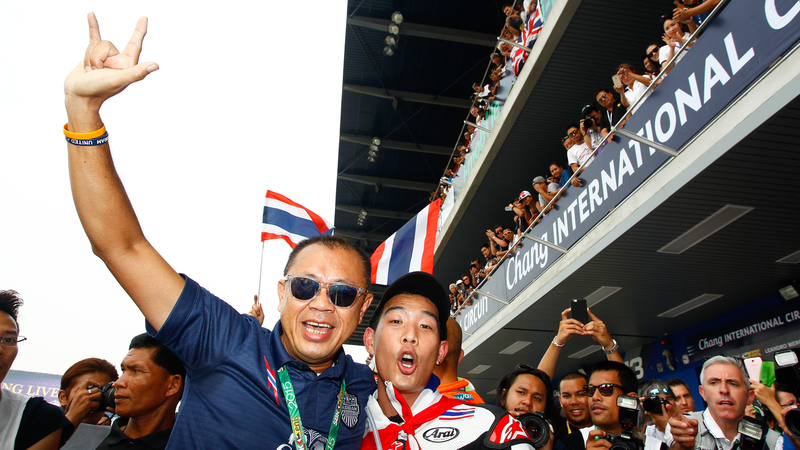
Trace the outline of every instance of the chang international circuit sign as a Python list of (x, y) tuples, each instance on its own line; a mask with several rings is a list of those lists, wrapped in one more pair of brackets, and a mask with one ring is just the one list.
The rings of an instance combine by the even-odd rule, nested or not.
[[(727, 5), (706, 27), (702, 36), (640, 107), (625, 125), (625, 130), (675, 150), (679, 149), (704, 127), (800, 39), (800, 0), (729, 0)], [(531, 234), (567, 250), (652, 175), (671, 156), (617, 134), (615, 140), (606, 144), (582, 175), (583, 187), (567, 189), (552, 211), (532, 230)], [(505, 260), (481, 290), (509, 302), (559, 258), (561, 253), (525, 238), (523, 245), (512, 258)], [(477, 317), (469, 311), (480, 306), (474, 303), (456, 318), (466, 333), (473, 333), (493, 315), (490, 307), (478, 320), (465, 322), (465, 317)], [(504, 304), (490, 299), (498, 311)]]

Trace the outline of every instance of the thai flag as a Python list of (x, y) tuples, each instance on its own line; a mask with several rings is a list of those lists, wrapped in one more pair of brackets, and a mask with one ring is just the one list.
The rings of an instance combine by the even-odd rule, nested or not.
[(414, 271), (423, 271), (433, 274), (434, 253), (441, 199), (438, 199), (425, 208), (388, 239), (381, 244), (371, 256), (372, 270), (372, 283), (387, 285), (393, 282), (401, 276)]
[(293, 248), (301, 241), (310, 237), (326, 234), (331, 235), (334, 225), (310, 210), (280, 194), (271, 191), (267, 191), (263, 213), (261, 240), (278, 239), (283, 239)]

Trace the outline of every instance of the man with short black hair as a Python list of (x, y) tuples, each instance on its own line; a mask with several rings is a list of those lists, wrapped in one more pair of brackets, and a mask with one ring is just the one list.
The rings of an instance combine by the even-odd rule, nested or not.
[(108, 435), (95, 450), (131, 449), (138, 450), (165, 449), (175, 421), (177, 406), (182, 396), (186, 371), (181, 361), (159, 341), (144, 333), (132, 338), (129, 347), (129, 351), (121, 363), (122, 375), (114, 384), (115, 392), (115, 413), (122, 418), (114, 422)]
[[(580, 166), (594, 158), (594, 155), (593, 149), (584, 142), (584, 135), (579, 127), (574, 124), (567, 125), (567, 137), (573, 141), (573, 145), (567, 149), (567, 156), (568, 162), (573, 172), (580, 174), (583, 169), (579, 170)], [(584, 168), (588, 167), (588, 162)]]
[(695, 411), (695, 402), (691, 392), (685, 382), (679, 378), (671, 378), (664, 381), (672, 391), (675, 398), (675, 403), (683, 415)]
[(413, 272), (399, 278), (388, 287), (363, 337), (367, 351), (375, 356), (378, 384), (377, 392), (370, 397), (366, 408), (371, 420), (362, 442), (362, 449), (406, 449), (410, 450), (468, 448), (473, 449), (533, 449), (529, 436), (518, 421), (497, 407), (485, 405), (473, 406), (452, 398), (445, 397), (437, 391), (439, 380), (433, 373), (435, 366), (441, 364), (448, 352), (447, 327), (449, 305), (446, 292), (432, 275), (422, 272)]
[[(0, 391), (0, 449), (26, 449), (33, 448), (44, 450), (55, 450), (63, 446), (74, 430), (74, 426), (65, 416), (61, 409), (44, 401), (42, 397), (29, 397), (2, 387)], [(12, 290), (1, 290), (0, 295), (0, 383), (4, 380), (18, 353), (18, 344), (27, 339), (19, 335), (18, 312), (23, 303), (17, 292)]]
[(619, 408), (617, 404), (617, 397), (622, 394), (638, 398), (636, 377), (632, 370), (624, 364), (616, 361), (601, 361), (593, 367), (588, 383), (585, 387), (585, 392), (589, 398), (590, 414), (594, 429), (586, 428), (581, 429), (581, 433), (573, 433), (567, 436), (563, 441), (569, 450), (607, 450), (611, 448), (611, 442), (605, 438), (611, 435), (616, 436), (624, 432), (619, 419)]
[[(102, 40), (94, 13), (89, 13), (89, 44), (80, 62), (67, 77), (64, 86), (67, 123), (70, 180), (76, 209), (95, 254), (102, 260), (146, 318), (148, 333), (163, 343), (184, 362), (187, 374), (185, 400), (169, 440), (170, 449), (275, 448), (304, 442), (310, 448), (336, 443), (337, 449), (358, 448), (366, 421), (364, 406), (375, 385), (372, 373), (365, 365), (357, 364), (343, 352), (342, 345), (352, 335), (373, 299), (369, 291), (371, 268), (369, 258), (361, 248), (341, 237), (325, 235), (303, 241), (294, 248), (276, 288), (280, 321), (270, 330), (262, 327), (255, 318), (244, 315), (185, 275), (176, 272), (146, 238), (115, 168), (100, 111), (102, 103), (159, 68), (155, 63), (138, 63), (148, 19), (141, 18), (128, 45), (121, 53), (108, 41)], [(244, 413), (270, 426), (253, 426), (242, 420)]]
[(627, 113), (627, 109), (621, 102), (617, 101), (612, 91), (605, 89), (601, 89), (596, 93), (595, 98), (600, 105), (605, 109), (604, 114), (609, 125), (609, 131), (611, 126), (615, 126), (618, 122), (624, 118)]
[(583, 386), (588, 384), (588, 378), (584, 375), (578, 372), (567, 373), (560, 381), (558, 396), (561, 407), (561, 415), (566, 418), (568, 423), (567, 428), (569, 433), (573, 433), (584, 428), (590, 427), (592, 423), (589, 412), (588, 397), (585, 392)]

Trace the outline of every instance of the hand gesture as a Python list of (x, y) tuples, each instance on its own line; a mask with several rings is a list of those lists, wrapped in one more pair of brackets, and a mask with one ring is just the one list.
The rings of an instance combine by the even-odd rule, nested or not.
[(152, 62), (142, 63), (138, 62), (142, 47), (142, 43), (147, 30), (147, 18), (143, 17), (139, 19), (132, 37), (122, 52), (118, 51), (111, 42), (101, 40), (99, 28), (94, 12), (88, 14), (90, 41), (83, 59), (67, 77), (64, 87), (68, 105), (74, 100), (82, 101), (91, 106), (98, 109), (104, 101), (122, 91), (129, 85), (145, 78), (149, 73), (158, 69), (158, 65)]
[(673, 11), (673, 20), (676, 21), (686, 23), (690, 22), (692, 17), (691, 15), (683, 3), (677, 0), (674, 2), (676, 5), (676, 7)]
[(247, 314), (254, 317), (258, 320), (259, 324), (263, 326), (264, 317), (265, 317), (263, 312), (262, 305), (258, 301), (258, 296), (254, 294), (254, 304), (251, 309)]
[(487, 230), (486, 232), (486, 236), (491, 240), (496, 236), (494, 232), (490, 230)]
[(614, 85), (613, 87), (615, 91), (616, 91), (621, 94), (625, 94), (623, 93), (625, 92), (624, 85)]
[(604, 323), (598, 318), (587, 308), (587, 312), (591, 320), (584, 328), (585, 333), (583, 334), (589, 335), (605, 349), (609, 348), (613, 345), (613, 341)]
[(571, 307), (561, 312), (562, 319), (560, 322), (556, 340), (560, 345), (564, 345), (574, 335), (584, 335), (584, 325), (576, 319), (568, 318), (567, 315), (571, 311)]
[(676, 41), (669, 35), (665, 33), (662, 37), (662, 40), (670, 47), (674, 49), (676, 45)]
[(69, 421), (76, 425), (81, 423), (92, 413), (98, 410), (100, 403), (101, 393), (100, 389), (95, 387), (89, 390), (88, 385), (96, 386), (101, 384), (90, 380), (86, 380), (74, 387), (71, 392), (69, 397), (70, 399), (65, 408), (65, 415)]
[(604, 431), (598, 430), (593, 430), (589, 432), (586, 444), (586, 450), (607, 450), (611, 448), (611, 442), (603, 438), (607, 435)]
[(580, 187), (582, 186), (582, 182), (579, 178), (575, 177), (574, 177), (571, 182), (572, 185), (576, 187)]
[(677, 447), (687, 449), (693, 449), (695, 444), (695, 439), (697, 435), (697, 428), (698, 424), (697, 420), (692, 419), (682, 415), (677, 416), (669, 419), (670, 430)]

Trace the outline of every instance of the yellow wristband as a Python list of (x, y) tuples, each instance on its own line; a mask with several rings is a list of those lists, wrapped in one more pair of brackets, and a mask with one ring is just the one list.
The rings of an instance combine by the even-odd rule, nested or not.
[(106, 131), (104, 126), (97, 130), (92, 132), (84, 133), (77, 133), (68, 131), (68, 124), (64, 124), (64, 132), (65, 136), (69, 138), (81, 140), (85, 140), (97, 138), (104, 135)]

